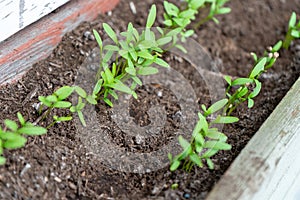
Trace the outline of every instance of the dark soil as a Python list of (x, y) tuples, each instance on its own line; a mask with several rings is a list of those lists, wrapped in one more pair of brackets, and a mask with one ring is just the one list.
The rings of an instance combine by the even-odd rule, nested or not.
[[(254, 108), (250, 110), (244, 105), (235, 113), (241, 120), (237, 123), (224, 129), (229, 138), (229, 142), (234, 147), (229, 151), (221, 152), (214, 157), (215, 170), (210, 170), (206, 167), (193, 169), (191, 173), (186, 173), (181, 170), (173, 173), (168, 171), (168, 166), (153, 172), (143, 174), (122, 172), (112, 169), (87, 150), (76, 130), (75, 123), (64, 123), (53, 126), (45, 136), (30, 138), (25, 148), (12, 151), (5, 151), (4, 155), (7, 159), (7, 163), (0, 168), (0, 199), (189, 199), (203, 199), (212, 188), (246, 144), (273, 110), (299, 76), (300, 68), (300, 44), (294, 43), (290, 50), (280, 52), (281, 57), (273, 68), (266, 74), (262, 76), (263, 88), (262, 92), (256, 99)], [(22, 79), (15, 83), (2, 86), (0, 92), (0, 122), (7, 118), (14, 119), (18, 111), (24, 114), (28, 120), (34, 121), (39, 117), (33, 105), (38, 102), (37, 97), (41, 95), (48, 95), (61, 86), (74, 84), (78, 69), (86, 58), (97, 45), (93, 38), (87, 37), (87, 32), (94, 28), (100, 31), (102, 22), (106, 22), (112, 25), (117, 31), (124, 31), (130, 21), (138, 27), (144, 25), (152, 0), (134, 1), (137, 11), (136, 15), (132, 14), (129, 5), (130, 0), (123, 0), (113, 12), (111, 16), (101, 14), (95, 21), (83, 23), (76, 29), (65, 35), (61, 42), (48, 58), (35, 64)], [(254, 0), (248, 1), (232, 0), (228, 5), (233, 11), (228, 15), (217, 17), (221, 20), (219, 26), (210, 21), (199, 29), (195, 38), (211, 55), (221, 72), (233, 76), (246, 76), (253, 64), (249, 51), (255, 51), (261, 55), (266, 47), (273, 44), (284, 37), (290, 15), (292, 11), (300, 12), (300, 2), (296, 0)], [(134, 136), (129, 136), (117, 127), (116, 123), (111, 118), (111, 109), (101, 103), (97, 106), (99, 119), (110, 139), (115, 145), (123, 148), (130, 152), (150, 152), (160, 148), (175, 137), (174, 133), (181, 124), (180, 107), (171, 91), (159, 85), (146, 85), (138, 89), (139, 100), (130, 100), (130, 114), (136, 123), (143, 127), (151, 123), (150, 116), (146, 113), (150, 106), (159, 105), (166, 109), (167, 123), (161, 132), (138, 144)], [(167, 55), (171, 65), (183, 74), (190, 82), (197, 95), (197, 103), (210, 103), (210, 99), (204, 86), (203, 80), (199, 80), (188, 63), (173, 55)], [(159, 12), (158, 23), (162, 22), (162, 0), (155, 1), (158, 6)], [(177, 191), (169, 188), (174, 183), (179, 183)]]

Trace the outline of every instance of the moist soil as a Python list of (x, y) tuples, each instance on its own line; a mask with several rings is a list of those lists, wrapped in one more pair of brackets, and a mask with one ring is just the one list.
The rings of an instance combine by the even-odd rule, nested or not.
[[(226, 126), (223, 131), (229, 136), (228, 142), (234, 147), (229, 151), (222, 151), (213, 158), (215, 169), (210, 171), (206, 166), (202, 168), (194, 168), (189, 174), (183, 171), (169, 172), (167, 166), (156, 171), (142, 174), (137, 173), (121, 172), (108, 166), (100, 160), (92, 153), (88, 151), (76, 129), (75, 122), (57, 124), (50, 128), (47, 134), (39, 137), (29, 137), (26, 147), (16, 150), (3, 152), (8, 162), (0, 168), (0, 199), (204, 199), (208, 193), (273, 110), (299, 76), (300, 68), (300, 45), (294, 42), (289, 51), (284, 50), (280, 52), (280, 58), (273, 68), (261, 77), (263, 88), (261, 93), (255, 100), (255, 105), (253, 110), (243, 106), (234, 113), (241, 121), (231, 126)], [(1, 86), (0, 93), (0, 122), (7, 118), (16, 119), (16, 114), (19, 110), (29, 121), (34, 122), (39, 116), (34, 106), (39, 95), (48, 95), (61, 86), (74, 84), (77, 75), (77, 71), (87, 57), (97, 45), (94, 39), (90, 34), (93, 28), (99, 30), (102, 35), (101, 22), (107, 22), (117, 31), (125, 31), (128, 22), (132, 22), (137, 27), (142, 27), (145, 23), (147, 12), (153, 2), (158, 5), (158, 15), (157, 26), (162, 22), (162, 0), (133, 1), (137, 11), (136, 15), (131, 11), (128, 0), (123, 0), (112, 13), (107, 13), (99, 16), (95, 21), (82, 23), (79, 27), (64, 36), (60, 44), (56, 47), (48, 58), (37, 63), (19, 80), (12, 83)], [(198, 29), (194, 38), (208, 51), (221, 73), (238, 77), (247, 75), (253, 63), (250, 52), (256, 52), (261, 55), (266, 47), (273, 44), (285, 35), (289, 18), (292, 11), (300, 12), (300, 2), (295, 0), (253, 0), (249, 1), (231, 0), (227, 5), (233, 9), (230, 14), (218, 17), (220, 24), (209, 22)], [(163, 107), (167, 115), (167, 122), (159, 133), (150, 137), (141, 144), (136, 142), (136, 138), (123, 132), (111, 118), (111, 109), (101, 102), (96, 108), (98, 119), (103, 126), (110, 139), (117, 147), (121, 147), (130, 152), (149, 152), (159, 149), (177, 136), (174, 134), (180, 125), (181, 118), (180, 109), (175, 97), (169, 89), (158, 84), (149, 84), (138, 89), (139, 98), (135, 100), (131, 99), (129, 113), (135, 123), (142, 127), (151, 124), (151, 117), (146, 113), (152, 105), (159, 105)], [(209, 104), (210, 99), (203, 80), (196, 75), (190, 64), (181, 58), (168, 53), (165, 58), (189, 81), (197, 95), (198, 106), (202, 103)], [(178, 190), (172, 190), (171, 185), (178, 182)], [(40, 126), (47, 124), (48, 120), (40, 122)], [(60, 110), (56, 113), (60, 115), (64, 114)]]

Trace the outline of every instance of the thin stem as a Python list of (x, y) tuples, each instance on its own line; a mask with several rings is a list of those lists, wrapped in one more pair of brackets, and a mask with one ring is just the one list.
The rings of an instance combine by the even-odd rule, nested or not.
[(208, 21), (212, 19), (212, 17), (208, 16), (206, 18), (201, 20), (197, 23), (195, 24), (193, 28), (196, 29), (197, 29), (202, 25)]

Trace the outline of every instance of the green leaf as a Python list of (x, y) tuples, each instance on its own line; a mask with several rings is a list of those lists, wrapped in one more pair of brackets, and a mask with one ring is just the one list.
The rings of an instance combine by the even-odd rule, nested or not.
[(110, 26), (111, 25), (106, 24), (108, 23), (103, 23), (103, 27), (108, 36), (117, 44), (118, 44), (118, 40), (116, 34)]
[(49, 102), (53, 103), (58, 101), (57, 97), (54, 95), (50, 95), (46, 97), (46, 100)]
[(231, 77), (226, 75), (227, 76), (224, 76), (225, 81), (227, 82), (230, 87), (232, 83)]
[(60, 122), (67, 121), (71, 121), (72, 120), (72, 116), (61, 117), (53, 116), (53, 119), (55, 117), (57, 118), (53, 120)]
[(184, 33), (184, 37), (188, 38), (189, 37), (193, 35), (194, 34), (194, 30), (189, 30)]
[(71, 106), (70, 108), (70, 112), (75, 113), (73, 112), (77, 112), (76, 107), (75, 106)]
[(93, 94), (97, 95), (100, 91), (103, 83), (103, 79), (99, 79), (94, 87), (93, 92)]
[(260, 92), (262, 87), (262, 83), (260, 81), (256, 80), (255, 81), (256, 87), (254, 89), (249, 95), (249, 98), (253, 98), (257, 96)]
[(300, 36), (300, 31), (296, 30), (292, 30), (291, 32), (291, 36), (296, 37), (294, 38), (299, 38)]
[(203, 164), (201, 160), (197, 154), (194, 153), (190, 155), (190, 158), (193, 162), (194, 163), (200, 167), (202, 168), (203, 166)]
[(52, 103), (46, 100), (46, 97), (43, 96), (39, 96), (38, 98), (40, 102), (43, 102), (41, 103), (47, 106), (50, 107), (52, 106)]
[(227, 140), (227, 136), (223, 133), (220, 132), (216, 129), (209, 129), (207, 132), (206, 137), (211, 138), (209, 139), (214, 139), (222, 141), (226, 141)]
[(196, 136), (194, 137), (196, 142), (200, 144), (201, 146), (202, 147), (205, 141), (204, 137), (201, 135), (202, 134), (198, 132), (197, 134), (192, 134)]
[(19, 121), (22, 126), (25, 125), (25, 120), (21, 113), (19, 112), (18, 111), (17, 116)]
[(279, 41), (274, 45), (272, 49), (272, 53), (277, 52), (279, 51), (282, 46), (283, 42), (281, 40)]
[(119, 80), (115, 80), (115, 82), (111, 84), (107, 84), (107, 86), (119, 91), (129, 94), (132, 94), (132, 90), (126, 85), (120, 81)]
[(156, 17), (156, 6), (153, 4), (150, 10), (147, 20), (146, 26), (147, 28), (151, 28), (155, 21)]
[(57, 95), (58, 99), (59, 100), (63, 100), (67, 98), (71, 95), (74, 90), (74, 88), (69, 86), (64, 86), (55, 91), (55, 95)]
[(180, 165), (180, 161), (178, 160), (174, 160), (171, 165), (170, 167), (170, 171), (175, 171), (177, 168), (178, 170), (178, 168)]
[[(80, 96), (79, 99), (77, 106), (76, 104), (76, 111), (82, 110), (85, 106), (86, 104), (82, 102), (82, 100)], [(91, 96), (90, 94), (89, 96)]]
[(119, 51), (120, 50), (118, 46), (112, 45), (106, 45), (104, 48), (104, 50), (115, 51)]
[[(110, 61), (111, 58), (114, 53), (114, 51), (112, 51), (108, 50), (105, 54), (102, 61), (104, 63), (108, 63), (106, 62)], [(103, 69), (109, 68), (105, 65), (103, 65)]]
[(184, 150), (188, 149), (190, 147), (190, 143), (180, 135), (178, 138), (179, 142), (181, 146)]
[(179, 9), (176, 5), (173, 4), (166, 1), (164, 1), (164, 7), (166, 11), (166, 12), (168, 15), (177, 17), (180, 10)]
[(167, 33), (166, 35), (167, 37), (170, 36), (172, 37), (177, 35), (178, 34), (182, 31), (182, 28), (179, 27), (179, 28), (174, 29)]
[(154, 62), (159, 65), (163, 67), (169, 67), (169, 64), (165, 61), (164, 60), (157, 57)]
[(93, 96), (89, 95), (88, 95), (86, 99), (88, 103), (93, 104), (91, 105), (96, 105), (97, 103), (97, 102)]
[(142, 86), (142, 82), (138, 77), (134, 76), (130, 77), (134, 80), (134, 82), (141, 86)]
[(228, 144), (223, 142), (217, 141), (207, 141), (206, 143), (205, 141), (204, 148), (212, 149), (221, 150), (229, 150), (231, 149), (231, 145)]
[(240, 92), (238, 92), (236, 97), (239, 98), (240, 98), (246, 95), (248, 92), (249, 91), (247, 87), (240, 87), (238, 91)]
[(199, 125), (204, 132), (207, 132), (208, 128), (208, 123), (205, 117), (206, 116), (203, 116), (199, 111), (198, 114), (199, 120), (198, 121)]
[(289, 28), (293, 28), (296, 24), (297, 17), (295, 12), (293, 12), (290, 18), (289, 23)]
[(206, 0), (191, 0), (193, 1), (189, 2), (189, 7), (193, 9), (193, 10), (197, 10), (202, 6), (204, 5), (205, 1)]
[(27, 141), (28, 140), (24, 137), (18, 134), (15, 134), (13, 139), (9, 140), (7, 140), (3, 143), (3, 147), (9, 149), (14, 149), (19, 148), (25, 146), (25, 145)]
[(150, 48), (156, 47), (158, 45), (152, 41), (148, 40), (144, 40), (140, 42), (138, 46), (139, 46), (140, 50), (146, 50)]
[(219, 150), (213, 149), (209, 149), (201, 156), (204, 158), (209, 158), (213, 156), (219, 152)]
[(0, 165), (4, 165), (6, 162), (6, 158), (2, 156), (0, 156)]
[(82, 112), (80, 111), (77, 112), (77, 113), (80, 120), (80, 121), (84, 127), (86, 127), (86, 123)]
[(254, 105), (254, 100), (253, 100), (249, 98), (248, 101), (248, 108), (252, 108)]
[[(137, 54), (135, 50), (134, 49), (130, 49), (129, 52), (130, 55), (134, 61), (137, 61)], [(128, 60), (130, 60), (129, 58)]]
[(206, 161), (209, 168), (209, 169), (213, 170), (214, 169), (214, 165), (211, 159), (207, 158)]
[(118, 100), (118, 96), (116, 92), (113, 90), (109, 90), (109, 92), (108, 92), (114, 99)]
[(164, 23), (167, 27), (169, 27), (173, 25), (172, 20), (165, 20)]
[(98, 32), (94, 29), (93, 28), (93, 33), (98, 44), (101, 51), (102, 51), (103, 47), (103, 43), (101, 38)]
[(79, 96), (83, 97), (81, 98), (86, 98), (87, 94), (85, 90), (78, 86), (75, 86), (75, 90)]
[(107, 98), (105, 98), (103, 99), (105, 103), (111, 107), (113, 107), (113, 103)]
[(157, 74), (159, 72), (158, 69), (157, 69), (153, 67), (143, 67), (139, 69), (137, 73), (141, 75), (148, 75)]
[(228, 99), (224, 99), (220, 100), (216, 102), (208, 108), (206, 113), (208, 114), (208, 115), (216, 112), (223, 108), (227, 103), (228, 101)]
[(136, 74), (136, 69), (133, 67), (126, 67), (125, 70), (127, 73), (133, 76), (137, 75)]
[(72, 104), (70, 102), (66, 101), (59, 101), (55, 103), (54, 102), (53, 107), (58, 108), (68, 108), (72, 106)]
[(218, 124), (225, 124), (234, 123), (240, 120), (236, 117), (228, 116), (220, 116), (220, 115), (211, 123)]
[(258, 60), (258, 58), (256, 54), (252, 52), (250, 54), (253, 58), (256, 63)]
[(253, 81), (253, 79), (247, 78), (238, 78), (234, 80), (231, 85), (232, 86), (240, 85), (244, 85), (248, 83), (252, 83)]
[(18, 127), (17, 123), (11, 120), (7, 119), (6, 118), (4, 122), (6, 126), (7, 127), (11, 130), (15, 132), (16, 130), (17, 132)]
[(47, 129), (43, 128), (44, 127), (34, 126), (27, 126), (20, 128), (18, 131), (19, 133), (29, 135), (40, 135), (45, 134), (47, 133)]
[(138, 57), (141, 57), (146, 59), (150, 59), (151, 60), (155, 58), (146, 50), (144, 51), (140, 51), (137, 53)]
[(253, 78), (254, 78), (261, 73), (264, 69), (264, 67), (267, 61), (267, 58), (265, 57), (259, 61), (251, 72), (250, 76), (248, 77)]
[(226, 14), (231, 12), (231, 8), (225, 7), (224, 8), (220, 8), (217, 12), (216, 14)]
[(159, 39), (156, 41), (159, 46), (162, 46), (172, 41), (172, 37), (168, 36), (170, 37), (163, 37)]
[(106, 84), (109, 84), (113, 82), (114, 81), (114, 77), (110, 69), (108, 68), (106, 68), (104, 72), (106, 76), (107, 82)]
[(187, 53), (187, 50), (181, 45), (177, 44), (174, 46), (183, 52), (183, 53)]

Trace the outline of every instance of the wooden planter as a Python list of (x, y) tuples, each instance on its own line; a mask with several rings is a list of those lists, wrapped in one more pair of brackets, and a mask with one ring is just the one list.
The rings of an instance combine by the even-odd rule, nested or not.
[[(78, 26), (82, 21), (90, 21), (96, 18), (99, 12), (106, 12), (114, 8), (120, 0), (73, 0), (60, 8), (58, 12), (52, 13), (27, 27), (21, 31), (13, 35), (7, 40), (1, 42), (1, 40), (8, 37), (8, 33), (12, 34), (20, 29), (12, 26), (11, 30), (0, 39), (0, 84), (4, 83), (13, 78), (15, 79), (22, 74), (34, 63), (47, 57), (58, 43), (60, 42), (63, 35)], [(33, 20), (38, 20), (41, 16), (28, 19), (26, 25), (33, 22)], [(49, 12), (56, 8), (59, 5), (70, 0), (59, 1), (59, 4), (47, 11)], [(20, 23), (18, 18), (13, 18), (9, 23)], [(9, 0), (5, 0), (0, 3), (6, 2), (7, 3), (16, 1)], [(34, 0), (24, 0), (21, 2), (35, 2)], [(40, 2), (53, 2), (48, 0), (43, 0)], [(43, 8), (39, 8), (36, 12), (40, 12)], [(0, 14), (3, 10), (0, 6)], [(1, 23), (7, 23), (4, 19)]]
[(255, 200), (280, 200), (285, 199), (292, 200), (296, 200), (300, 199), (300, 78), (299, 78), (269, 117), (231, 165), (222, 178), (216, 185), (207, 198), (207, 200), (239, 199), (240, 200), (248, 199)]
[[(267, 200), (268, 199), (300, 199), (300, 131), (300, 78), (292, 88), (250, 141), (207, 197), (208, 200), (239, 199)], [(30, 67), (34, 63), (47, 57), (55, 46), (59, 43), (63, 35), (77, 26), (83, 21), (93, 20), (98, 15), (99, 11), (105, 12), (111, 10), (120, 0), (73, 0), (60, 8), (59, 12), (49, 14), (45, 17), (12, 36), (5, 41), (0, 42), (0, 84), (12, 79), (16, 79)], [(62, 4), (69, 0), (59, 2)]]

